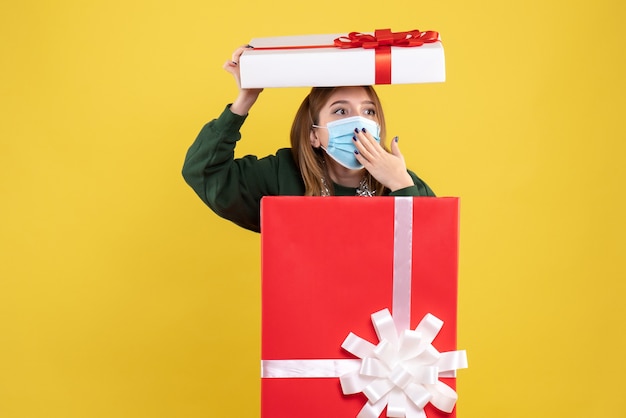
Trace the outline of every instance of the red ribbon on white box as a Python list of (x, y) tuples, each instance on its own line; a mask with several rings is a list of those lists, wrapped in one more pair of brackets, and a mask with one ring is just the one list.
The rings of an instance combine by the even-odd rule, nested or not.
[(419, 47), (426, 43), (433, 43), (439, 41), (439, 33), (436, 31), (424, 31), (414, 30), (399, 32), (392, 32), (391, 29), (376, 29), (373, 35), (359, 32), (351, 32), (346, 36), (335, 38), (332, 45), (311, 45), (289, 46), (253, 47), (256, 50), (279, 50), (302, 49), (310, 49), (336, 47), (343, 49), (357, 48), (370, 49), (375, 49), (375, 84), (391, 84), (391, 68), (392, 64), (391, 57), (391, 47)]
[(387, 407), (387, 417), (400, 418), (427, 418), (423, 408), (429, 403), (445, 412), (452, 412), (458, 397), (453, 389), (441, 381), (439, 377), (456, 377), (456, 370), (468, 367), (466, 352), (463, 350), (440, 352), (431, 344), (443, 326), (443, 321), (431, 314), (426, 314), (414, 331), (410, 329), (412, 234), (413, 197), (395, 197), (394, 209), (393, 317), (387, 308), (370, 315), (380, 343), (375, 345), (349, 332), (341, 347), (360, 359), (274, 360), (261, 360), (261, 378), (312, 378), (339, 377), (344, 395), (363, 392), (368, 400), (356, 418), (378, 418)]

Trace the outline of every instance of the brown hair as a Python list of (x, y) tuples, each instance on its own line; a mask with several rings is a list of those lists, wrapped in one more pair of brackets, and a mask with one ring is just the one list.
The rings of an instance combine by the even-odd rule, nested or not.
[[(305, 186), (305, 196), (319, 196), (323, 193), (322, 178), (326, 179), (331, 194), (333, 194), (332, 183), (329, 178), (324, 158), (324, 151), (320, 148), (313, 148), (310, 141), (310, 133), (313, 125), (318, 123), (320, 111), (334, 92), (343, 87), (314, 87), (305, 98), (298, 109), (291, 128), (291, 146), (294, 159), (300, 170)], [(384, 115), (379, 97), (372, 86), (362, 86), (366, 91), (370, 99), (374, 102), (377, 119), (380, 129), (381, 145), (386, 149), (385, 135), (386, 131)], [(376, 191), (378, 197), (383, 194), (384, 186), (367, 173), (367, 179), (372, 189)]]

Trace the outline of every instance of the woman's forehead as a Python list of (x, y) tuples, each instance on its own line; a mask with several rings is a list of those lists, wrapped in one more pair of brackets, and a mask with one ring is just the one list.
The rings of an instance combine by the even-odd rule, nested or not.
[(351, 86), (347, 87), (342, 87), (335, 89), (328, 99), (325, 105), (329, 106), (336, 102), (366, 102), (373, 103), (373, 101), (365, 88), (358, 86)]

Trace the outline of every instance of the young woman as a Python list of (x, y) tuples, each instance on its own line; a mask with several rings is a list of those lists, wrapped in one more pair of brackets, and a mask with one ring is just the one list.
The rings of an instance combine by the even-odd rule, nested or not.
[(263, 89), (241, 89), (238, 62), (245, 46), (234, 51), (232, 59), (224, 64), (224, 68), (233, 75), (239, 86), (239, 94), (233, 103), (227, 106), (220, 116), (205, 125), (187, 153), (183, 169), (183, 177), (199, 196), (215, 213), (249, 230), (260, 232), (260, 200), (266, 195), (322, 196), (434, 196), (432, 190), (411, 171), (407, 169), (396, 138), (392, 139), (389, 152), (385, 144), (385, 121), (380, 101), (372, 86), (313, 88), (303, 101), (295, 116), (291, 131), (291, 148), (279, 149), (276, 154), (259, 159), (253, 155), (234, 159), (234, 147), (241, 136), (239, 130)]

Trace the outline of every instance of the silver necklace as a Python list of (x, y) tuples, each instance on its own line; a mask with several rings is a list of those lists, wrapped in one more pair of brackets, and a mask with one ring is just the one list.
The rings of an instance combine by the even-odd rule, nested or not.
[[(376, 190), (370, 190), (369, 186), (369, 182), (365, 174), (360, 181), (358, 188), (357, 187), (355, 196), (368, 197), (374, 197)], [(330, 191), (328, 185), (324, 176), (322, 176), (321, 179), (322, 190), (321, 191), (321, 196), (330, 196)], [(325, 158), (322, 158), (322, 164), (326, 166), (326, 162)]]
[[(356, 190), (356, 196), (367, 197), (374, 197), (376, 190), (370, 190), (367, 178), (365, 175), (361, 180), (357, 189)], [(321, 196), (330, 196), (329, 188), (326, 181), (324, 177), (321, 177), (322, 190), (321, 191)]]

